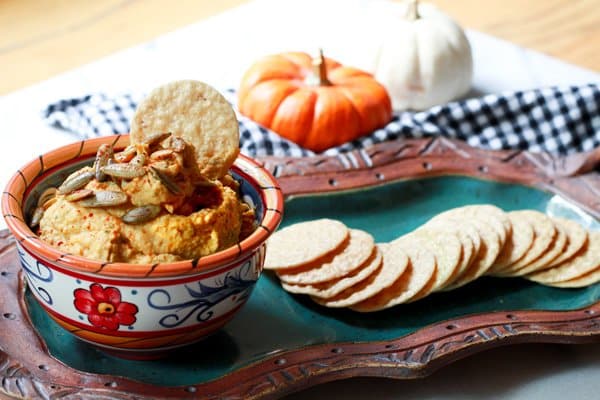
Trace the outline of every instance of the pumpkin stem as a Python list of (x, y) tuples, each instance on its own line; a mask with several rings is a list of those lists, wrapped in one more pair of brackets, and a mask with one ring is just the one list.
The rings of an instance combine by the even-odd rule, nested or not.
[(319, 86), (330, 86), (331, 82), (328, 80), (327, 73), (327, 68), (326, 63), (322, 49), (319, 49), (319, 55), (313, 58), (312, 62), (313, 70), (313, 75), (309, 76), (307, 80), (310, 85)]
[(420, 16), (418, 12), (418, 5), (419, 1), (417, 0), (410, 0), (408, 6), (407, 13), (407, 17), (411, 20), (415, 20), (420, 19)]

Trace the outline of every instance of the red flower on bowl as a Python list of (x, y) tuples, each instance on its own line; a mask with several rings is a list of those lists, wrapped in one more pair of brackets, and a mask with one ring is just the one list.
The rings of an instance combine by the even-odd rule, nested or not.
[(99, 284), (94, 283), (90, 286), (90, 290), (78, 289), (74, 290), (74, 306), (78, 311), (87, 315), (90, 323), (96, 327), (109, 330), (118, 330), (120, 325), (132, 325), (136, 320), (135, 314), (138, 312), (138, 308), (135, 304), (121, 301), (121, 293), (116, 287), (108, 287), (104, 288)]

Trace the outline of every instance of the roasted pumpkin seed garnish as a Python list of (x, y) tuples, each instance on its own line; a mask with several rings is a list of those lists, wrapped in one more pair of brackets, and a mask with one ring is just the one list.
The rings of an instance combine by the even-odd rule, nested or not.
[(96, 180), (100, 182), (106, 180), (106, 174), (102, 173), (102, 168), (107, 165), (108, 165), (113, 156), (113, 147), (107, 144), (102, 144), (97, 151), (95, 160), (93, 168), (94, 168), (95, 176)]
[(179, 186), (172, 180), (168, 176), (158, 169), (152, 166), (150, 168), (154, 175), (171, 193), (176, 194), (180, 194), (181, 190)]
[(146, 222), (151, 220), (155, 218), (161, 212), (161, 207), (157, 205), (146, 205), (131, 209), (125, 214), (121, 218), (123, 222), (130, 224), (137, 224)]
[(67, 194), (75, 190), (82, 188), (88, 184), (95, 176), (95, 174), (91, 168), (86, 167), (70, 175), (57, 190), (62, 194)]
[(94, 192), (94, 196), (86, 198), (78, 202), (81, 206), (86, 207), (108, 207), (121, 205), (127, 203), (128, 197), (125, 193), (121, 192), (106, 190)]
[(143, 176), (146, 172), (142, 166), (133, 164), (124, 164), (119, 163), (115, 164), (111, 164), (103, 167), (102, 166), (101, 171), (105, 174), (118, 178), (130, 179)]

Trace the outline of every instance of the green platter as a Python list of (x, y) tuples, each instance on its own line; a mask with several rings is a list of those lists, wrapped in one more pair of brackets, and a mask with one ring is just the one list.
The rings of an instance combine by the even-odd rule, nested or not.
[[(74, 369), (95, 374), (108, 374), (160, 386), (178, 386), (195, 385), (219, 379), (243, 368), (281, 353), (323, 345), (391, 341), (415, 332), (432, 324), (470, 315), (500, 311), (533, 310), (568, 311), (592, 305), (600, 300), (600, 284), (581, 289), (557, 289), (514, 278), (484, 278), (452, 292), (435, 294), (415, 303), (371, 314), (362, 314), (343, 309), (329, 309), (316, 305), (307, 296), (289, 294), (280, 289), (277, 278), (265, 271), (245, 308), (220, 332), (195, 345), (183, 349), (162, 360), (150, 361), (130, 361), (109, 356), (71, 336), (50, 319), (28, 292), (25, 299), (31, 320), (48, 347), (50, 354)], [(588, 229), (600, 230), (600, 222), (560, 196), (527, 186), (459, 176), (445, 176), (395, 182), (350, 192), (288, 198), (282, 227), (300, 221), (324, 217), (339, 219), (349, 226), (369, 231), (379, 243), (388, 241), (416, 228), (434, 215), (450, 208), (468, 204), (487, 203), (496, 205), (507, 211), (527, 208), (576, 220)]]

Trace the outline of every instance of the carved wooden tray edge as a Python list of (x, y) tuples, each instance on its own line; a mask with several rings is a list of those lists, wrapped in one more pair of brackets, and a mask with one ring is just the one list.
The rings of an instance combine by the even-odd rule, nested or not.
[[(562, 312), (542, 311), (523, 311), (486, 313), (436, 323), (407, 336), (384, 342), (354, 343), (315, 346), (276, 354), (210, 382), (182, 387), (159, 387), (120, 377), (85, 373), (66, 366), (51, 356), (29, 320), (24, 303), (24, 282), (17, 277), (19, 268), (12, 236), (6, 231), (0, 231), (0, 315), (0, 394), (12, 398), (75, 398), (92, 399), (100, 397), (117, 399), (196, 398), (229, 398), (233, 399), (274, 398), (323, 382), (359, 376), (377, 376), (395, 378), (415, 378), (427, 375), (442, 366), (469, 355), (496, 346), (527, 342), (581, 343), (600, 340), (600, 302), (579, 310)], [(600, 174), (594, 170), (600, 159), (600, 148), (585, 154), (561, 157), (517, 151), (488, 151), (475, 149), (461, 142), (442, 138), (395, 141), (339, 156), (320, 156), (307, 159), (264, 157), (265, 166), (278, 177), (285, 195), (289, 196), (355, 190), (403, 179), (455, 174), (535, 186), (564, 196), (600, 219)]]
[(586, 153), (578, 153), (567, 156), (559, 156), (546, 153), (536, 153), (520, 150), (486, 150), (474, 148), (462, 141), (440, 137), (414, 139), (399, 139), (374, 145), (367, 149), (362, 149), (334, 156), (320, 156), (300, 158), (284, 157), (261, 157), (265, 166), (278, 180), (285, 196), (324, 194), (363, 189), (400, 180), (448, 175), (462, 175), (483, 179), (534, 186), (563, 196), (600, 220), (600, 174), (596, 169), (600, 164), (600, 147)]

